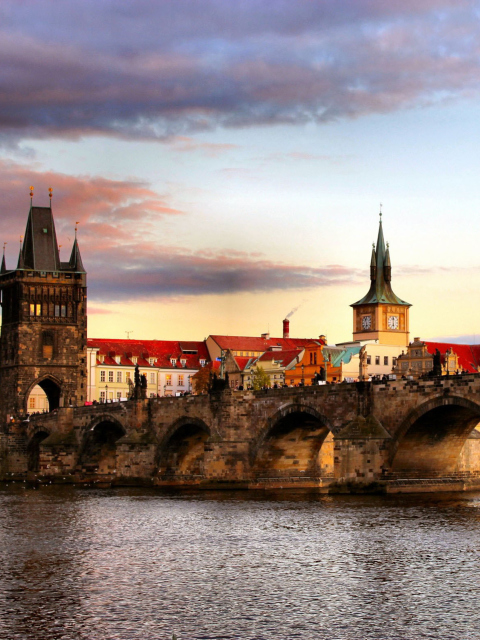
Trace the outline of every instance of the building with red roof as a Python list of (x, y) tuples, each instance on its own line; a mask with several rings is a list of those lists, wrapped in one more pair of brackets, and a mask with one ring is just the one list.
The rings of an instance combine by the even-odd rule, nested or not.
[(191, 377), (202, 367), (209, 363), (210, 358), (204, 341), (122, 340), (89, 338), (87, 342), (88, 366), (88, 401), (114, 401), (127, 399), (130, 395), (134, 379), (135, 368), (138, 364), (140, 374), (145, 374), (147, 381), (147, 397), (170, 396), (191, 392)]
[(480, 371), (480, 345), (466, 345), (443, 342), (423, 341), (417, 336), (408, 346), (397, 359), (396, 374), (418, 377), (427, 374), (433, 370), (435, 353), (439, 356), (442, 375), (460, 373), (476, 373)]

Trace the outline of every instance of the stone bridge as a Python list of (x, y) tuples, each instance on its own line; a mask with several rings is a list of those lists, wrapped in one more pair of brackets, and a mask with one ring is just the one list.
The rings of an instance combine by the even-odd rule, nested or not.
[(480, 432), (474, 429), (480, 421), (480, 376), (476, 374), (415, 381), (397, 381), (332, 385), (251, 392), (226, 391), (209, 395), (162, 398), (63, 409), (8, 423), (0, 435), (0, 472), (2, 480), (21, 479), (43, 482), (106, 483), (115, 485), (196, 486), (215, 488), (276, 488), (301, 487), (323, 491), (359, 491), (363, 490), (404, 491), (459, 490), (480, 487)]

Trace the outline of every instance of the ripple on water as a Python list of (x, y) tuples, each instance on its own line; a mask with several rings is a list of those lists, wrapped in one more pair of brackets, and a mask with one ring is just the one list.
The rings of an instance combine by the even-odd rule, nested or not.
[(174, 631), (179, 640), (229, 638), (264, 640), (283, 638), (349, 640), (479, 639), (480, 494), (386, 497), (364, 496), (270, 496), (240, 493), (162, 494), (146, 490), (85, 490), (66, 487), (47, 487), (37, 491), (10, 487), (0, 491), (0, 637), (10, 640), (168, 640)]

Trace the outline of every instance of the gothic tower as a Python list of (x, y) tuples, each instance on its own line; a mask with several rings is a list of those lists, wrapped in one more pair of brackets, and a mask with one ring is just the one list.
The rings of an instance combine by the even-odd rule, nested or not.
[(380, 217), (377, 245), (373, 245), (370, 267), (370, 276), (371, 284), (368, 293), (359, 301), (351, 305), (353, 309), (353, 340), (377, 340), (381, 344), (407, 346), (409, 341), (409, 309), (411, 305), (397, 297), (391, 288), (391, 264), (388, 243), (386, 249), (385, 246), (382, 224), (382, 213)]
[(0, 339), (0, 419), (5, 420), (9, 416), (27, 413), (27, 399), (32, 389), (38, 384), (47, 396), (50, 410), (63, 406), (82, 404), (86, 398), (86, 273), (82, 262), (76, 234), (69, 262), (61, 262), (60, 258), (50, 200), (50, 207), (38, 207), (31, 205), (23, 243), (21, 247), (16, 269), (7, 270), (4, 255), (0, 271), (0, 289), (2, 312), (2, 327)]

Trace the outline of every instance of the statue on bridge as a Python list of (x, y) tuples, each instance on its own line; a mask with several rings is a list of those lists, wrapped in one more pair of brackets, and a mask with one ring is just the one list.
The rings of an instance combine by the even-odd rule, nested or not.
[(147, 387), (147, 379), (145, 374), (140, 374), (139, 367), (137, 363), (135, 367), (134, 380), (134, 384), (131, 395), (131, 399), (136, 400), (142, 399), (146, 399)]
[(216, 373), (211, 374), (210, 381), (209, 389), (209, 393), (215, 392), (219, 392), (229, 388), (229, 375), (227, 371), (224, 378), (217, 377)]
[(437, 348), (433, 356), (433, 366), (432, 373), (433, 377), (442, 376), (441, 355), (439, 349)]
[(364, 381), (368, 380), (368, 371), (367, 356), (366, 347), (367, 346), (363, 345), (360, 350), (359, 355), (359, 380)]

